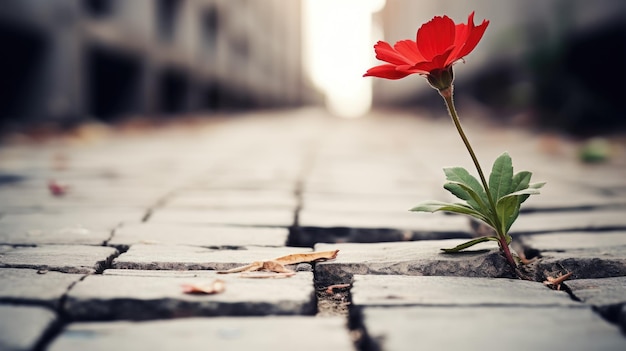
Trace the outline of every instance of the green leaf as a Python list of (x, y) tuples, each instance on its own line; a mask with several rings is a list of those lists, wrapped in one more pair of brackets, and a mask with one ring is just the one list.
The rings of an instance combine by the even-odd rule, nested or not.
[(463, 250), (480, 243), (488, 241), (497, 241), (497, 237), (491, 236), (484, 236), (469, 241), (462, 244), (455, 246), (457, 247), (447, 249), (443, 248), (441, 250), (447, 253), (454, 253)]
[(530, 195), (540, 194), (539, 190), (532, 188), (527, 188), (502, 196), (498, 201), (498, 202), (509, 197), (517, 196)]
[[(479, 181), (466, 170), (462, 167), (453, 167), (451, 168), (444, 168), (444, 172), (447, 180), (453, 183), (459, 183), (464, 185), (480, 197), (482, 203), (486, 204), (488, 201), (485, 190)], [(475, 200), (469, 198), (461, 192), (458, 186), (453, 185), (449, 186), (444, 186), (444, 188), (459, 198), (468, 202), (473, 208), (480, 208), (478, 201), (473, 203), (471, 202)]]
[(518, 195), (510, 195), (501, 198), (496, 205), (496, 210), (497, 214), (501, 227), (501, 233), (506, 234), (515, 220), (519, 214), (520, 204)]
[(512, 181), (511, 187), (511, 191), (517, 191), (522, 190), (528, 188), (532, 173), (527, 171), (521, 171), (514, 175)]
[(511, 192), (511, 187), (513, 180), (513, 170), (512, 161), (509, 155), (506, 152), (497, 158), (493, 165), (492, 171), (489, 178), (489, 189), (495, 201)]
[(546, 183), (547, 182), (539, 182), (537, 183), (528, 184), (530, 185), (527, 187), (534, 189), (538, 189), (543, 187)]
[(472, 189), (463, 183), (455, 182), (450, 181), (444, 185), (444, 188), (448, 190), (453, 194), (458, 193), (457, 197), (468, 202), (471, 207), (487, 216), (491, 213), (490, 209), (480, 196)]
[(439, 211), (450, 212), (459, 214), (468, 215), (478, 219), (486, 223), (491, 226), (493, 226), (488, 218), (483, 215), (483, 214), (464, 204), (453, 203), (449, 203), (438, 201), (432, 200), (430, 201), (423, 202), (412, 208), (410, 211), (417, 212), (435, 212)]

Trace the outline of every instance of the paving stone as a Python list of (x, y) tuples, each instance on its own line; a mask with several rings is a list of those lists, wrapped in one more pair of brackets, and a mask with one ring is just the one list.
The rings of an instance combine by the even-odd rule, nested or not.
[[(74, 320), (99, 320), (120, 319), (143, 320), (148, 319), (199, 316), (223, 316), (280, 315), (315, 314), (313, 275), (308, 272), (300, 272), (290, 278), (280, 279), (244, 279), (237, 274), (227, 275), (219, 275), (214, 272), (202, 271), (195, 272), (192, 277), (190, 273), (152, 271), (147, 273), (139, 271), (123, 271), (119, 275), (114, 271), (107, 270), (105, 275), (90, 275), (76, 285), (69, 293), (64, 307), (67, 315)], [(222, 279), (227, 287), (223, 293), (212, 295), (197, 295), (183, 294), (181, 284), (196, 284), (209, 283), (215, 279)]]
[(453, 247), (465, 241), (453, 239), (451, 240), (441, 240), (394, 243), (363, 243), (319, 244), (315, 245), (315, 251), (340, 250), (335, 260), (317, 263), (315, 267), (316, 275), (316, 283), (323, 286), (333, 284), (350, 282), (354, 274), (383, 274), (421, 275), (430, 276), (434, 275), (449, 276), (484, 277), (513, 277), (513, 273), (495, 245), (490, 243), (476, 245), (474, 250), (469, 250), (463, 253), (451, 254), (441, 253), (441, 248)]
[(83, 275), (77, 274), (69, 274), (50, 271), (39, 271), (30, 269), (0, 268), (0, 296), (0, 303), (31, 304), (37, 304), (51, 307), (56, 309), (58, 307), (61, 297), (65, 294), (69, 287), (83, 277)]
[(586, 210), (611, 207), (617, 208), (626, 206), (626, 196), (611, 196), (598, 190), (596, 187), (584, 187), (577, 184), (549, 181), (547, 185), (541, 189), (541, 195), (531, 196), (527, 202), (522, 206), (522, 211), (569, 210)]
[(300, 227), (292, 230), (287, 243), (292, 246), (299, 246), (312, 247), (318, 243), (345, 243), (349, 242), (362, 243), (399, 242), (425, 240), (439, 240), (460, 238), (471, 239), (471, 234), (464, 232), (425, 232), (420, 230), (404, 229), (382, 228), (360, 228), (338, 227), (327, 228), (317, 227)]
[(17, 187), (0, 192), (0, 210), (10, 212), (21, 210), (57, 211), (61, 210), (66, 211), (74, 209), (79, 210), (87, 208), (103, 208), (110, 209), (114, 208), (141, 209), (145, 210), (157, 201), (161, 195), (158, 188), (143, 189), (136, 184), (128, 185), (122, 185), (110, 182), (96, 181), (92, 179), (73, 179), (67, 174), (58, 182), (69, 186), (68, 190), (64, 196), (60, 197), (52, 196), (47, 188), (47, 180), (42, 180), (31, 187)]
[(584, 279), (568, 280), (566, 283), (574, 296), (586, 304), (594, 306), (595, 310), (602, 314), (605, 319), (617, 324), (621, 324), (622, 330), (626, 332), (626, 300), (626, 277), (620, 277), (597, 279)]
[(568, 280), (566, 283), (574, 295), (583, 302), (596, 306), (620, 304), (626, 304), (626, 277), (622, 276), (623, 277), (618, 277), (598, 279), (582, 279)]
[(298, 205), (296, 196), (293, 191), (250, 190), (242, 190), (224, 189), (208, 191), (196, 190), (192, 192), (189, 191), (177, 194), (167, 201), (163, 207), (168, 208), (193, 209), (218, 209), (222, 208), (235, 210), (239, 209), (258, 208), (268, 209), (273, 208), (284, 208), (294, 210)]
[(118, 253), (114, 248), (95, 246), (73, 245), (45, 245), (34, 247), (16, 247), (6, 251), (0, 252), (0, 267), (21, 268), (30, 268), (42, 270), (58, 271), (65, 273), (83, 273), (87, 274), (102, 271)]
[(560, 232), (614, 230), (626, 229), (626, 216), (624, 216), (624, 209), (611, 209), (584, 211), (552, 212), (525, 213), (521, 214), (511, 229), (511, 234), (552, 232)]
[(550, 290), (541, 283), (515, 279), (430, 276), (374, 275), (355, 275), (351, 292), (353, 305), (358, 307), (367, 306), (407, 306), (411, 305), (434, 306), (450, 306), (455, 305), (474, 306), (576, 306), (581, 304), (574, 302), (566, 292)]
[(623, 247), (626, 255), (626, 231), (610, 231), (608, 232), (575, 232), (528, 235), (521, 236), (519, 239), (524, 246), (541, 251), (560, 251), (583, 250), (603, 250), (609, 248), (616, 248)]
[(300, 214), (299, 221), (299, 225), (303, 227), (317, 227), (330, 228), (335, 227), (358, 228), (394, 228), (407, 229), (420, 232), (449, 233), (466, 233), (470, 230), (467, 218), (460, 216), (452, 216), (439, 213), (431, 214), (409, 212), (408, 210), (398, 211), (398, 213), (370, 212), (341, 212), (319, 211), (307, 211), (305, 208)]
[(338, 212), (343, 213), (347, 212), (377, 214), (378, 213), (404, 213), (421, 201), (427, 197), (423, 195), (418, 196), (412, 195), (381, 196), (346, 194), (325, 194), (306, 192), (302, 195), (302, 209), (306, 211), (318, 212)]
[(255, 261), (269, 260), (294, 253), (300, 253), (311, 252), (311, 249), (305, 248), (279, 247), (245, 247), (235, 250), (219, 250), (200, 247), (177, 245), (159, 245), (138, 244), (131, 246), (129, 250), (113, 260), (112, 268), (119, 269), (196, 270), (224, 270), (248, 264)]
[(571, 279), (605, 278), (609, 277), (626, 276), (626, 250), (619, 248), (608, 248), (601, 250), (572, 250), (564, 252), (542, 252), (542, 258), (535, 264), (536, 276), (536, 280), (543, 280), (546, 275), (563, 274), (569, 272), (573, 273)]
[(146, 223), (126, 225), (116, 230), (108, 245), (127, 248), (132, 245), (142, 243), (199, 246), (216, 249), (223, 248), (234, 248), (246, 246), (285, 246), (290, 232), (285, 228), (257, 228), (225, 226), (207, 226), (148, 222)]
[(291, 209), (264, 209), (216, 209), (203, 211), (168, 209), (161, 209), (154, 212), (148, 222), (165, 223), (204, 224), (216, 224), (248, 226), (287, 227), (293, 226), (295, 210)]
[(33, 350), (43, 335), (53, 326), (57, 319), (56, 314), (47, 308), (30, 306), (0, 305), (0, 350), (7, 351), (26, 351)]
[(229, 317), (215, 318), (188, 318), (165, 321), (93, 323), (71, 323), (50, 346), (49, 351), (81, 351), (86, 350), (97, 351), (122, 350), (145, 351), (178, 349), (186, 351), (222, 350), (288, 351), (355, 350), (349, 338), (344, 319), (335, 317), (323, 318), (292, 316), (233, 318)]
[(616, 327), (610, 325), (589, 309), (580, 308), (546, 307), (524, 307), (465, 307), (461, 308), (441, 307), (373, 307), (363, 309), (363, 322), (370, 338), (378, 344), (381, 350), (463, 350), (467, 351), (500, 348), (513, 351), (542, 350), (601, 350), (612, 351), (626, 349), (626, 340)]
[(120, 212), (114, 211), (87, 211), (82, 210), (71, 212), (19, 214), (15, 215), (7, 215), (0, 218), (0, 243), (15, 245), (66, 244), (101, 245), (111, 236), (112, 230), (124, 222), (137, 221), (141, 220), (141, 211)]

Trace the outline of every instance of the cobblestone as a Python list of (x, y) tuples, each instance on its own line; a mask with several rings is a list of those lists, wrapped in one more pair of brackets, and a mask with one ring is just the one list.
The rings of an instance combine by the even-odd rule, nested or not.
[[(73, 320), (106, 320), (115, 319), (138, 320), (198, 316), (242, 316), (315, 314), (314, 302), (313, 277), (311, 273), (301, 272), (289, 279), (246, 279), (228, 275), (219, 275), (206, 271), (191, 273), (171, 271), (153, 271), (149, 272), (124, 270), (119, 273), (114, 270), (108, 270), (106, 274), (89, 276), (75, 286), (68, 295), (64, 308), (65, 313)], [(226, 288), (223, 293), (212, 295), (191, 295), (182, 293), (182, 284), (207, 284), (218, 278), (224, 281)]]
[(57, 271), (65, 273), (82, 273), (86, 274), (100, 272), (106, 268), (114, 257), (118, 252), (114, 248), (93, 246), (67, 245), (45, 245), (47, 246), (27, 247), (16, 247), (0, 253), (0, 267), (19, 268), (32, 268), (44, 271)]
[[(514, 350), (542, 349), (619, 350), (626, 348), (626, 303), (623, 297), (626, 273), (626, 178), (626, 153), (619, 141), (614, 158), (605, 164), (581, 165), (573, 151), (556, 155), (542, 150), (540, 136), (520, 129), (506, 129), (468, 121), (467, 132), (476, 136), (475, 149), (487, 165), (506, 149), (512, 154), (516, 170), (531, 169), (534, 181), (548, 181), (540, 196), (529, 199), (513, 229), (515, 248), (532, 262), (520, 268), (530, 281), (517, 279), (493, 241), (459, 254), (444, 254), (440, 249), (463, 243), (481, 232), (464, 217), (407, 211), (422, 200), (454, 200), (443, 188), (445, 166), (473, 167), (447, 119), (422, 119), (396, 112), (351, 121), (334, 119), (313, 108), (206, 120), (191, 127), (180, 126), (83, 140), (57, 139), (41, 144), (0, 145), (0, 176), (10, 180), (0, 184), (0, 349), (33, 351), (198, 349), (287, 350), (483, 350), (498, 347)], [(339, 250), (336, 259), (288, 266), (297, 273), (288, 278), (266, 272), (261, 279), (215, 272), (292, 254)], [(181, 284), (205, 284), (221, 278), (227, 289), (214, 295), (184, 294)], [(65, 195), (53, 197), (47, 188), (50, 179), (69, 186)], [(551, 290), (542, 281), (572, 272), (558, 290)], [(576, 150), (574, 142), (562, 140), (564, 150)]]
[[(52, 344), (49, 351), (81, 351), (86, 350), (97, 351), (122, 350), (145, 351), (183, 349), (187, 351), (198, 351), (207, 349), (222, 350), (288, 351), (295, 350), (309, 351), (328, 350), (354, 350), (344, 320), (340, 318), (321, 318), (293, 316), (272, 317), (262, 317), (234, 318), (230, 317), (216, 318), (190, 318), (171, 320), (144, 322), (76, 323), (70, 324)], [(311, 338), (311, 335), (319, 335), (324, 337)]]
[(85, 275), (79, 274), (66, 274), (58, 272), (27, 269), (4, 268), (0, 270), (0, 279), (2, 283), (0, 286), (0, 303), (29, 304), (43, 305), (55, 309), (60, 308), (60, 300), (72, 285), (80, 280)]
[(45, 308), (29, 306), (0, 305), (0, 349), (8, 351), (25, 351), (32, 350), (57, 320), (55, 313)]

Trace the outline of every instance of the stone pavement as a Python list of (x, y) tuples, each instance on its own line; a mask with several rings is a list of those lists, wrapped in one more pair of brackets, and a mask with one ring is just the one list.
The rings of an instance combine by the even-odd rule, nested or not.
[[(463, 166), (471, 170), (471, 162), (448, 119), (417, 118), (407, 113), (374, 114), (359, 120), (336, 120), (314, 109), (229, 116), (148, 131), (124, 130), (114, 134), (90, 125), (76, 134), (38, 143), (12, 143), (0, 147), (0, 350), (295, 350), (491, 350), (626, 350), (626, 155), (624, 144), (615, 144), (615, 157), (607, 164), (585, 165), (576, 160), (576, 144), (563, 138), (537, 135), (525, 130), (499, 128), (468, 119), (465, 126), (483, 165), (489, 165), (502, 151), (510, 152), (517, 170), (532, 170), (536, 181), (548, 181), (540, 196), (531, 198), (513, 229), (515, 248), (533, 261), (525, 269), (533, 281), (515, 279), (494, 244), (482, 244), (471, 251), (454, 255), (440, 253), (440, 248), (453, 246), (473, 236), (479, 228), (460, 216), (407, 212), (415, 203), (428, 199), (450, 200), (443, 187), (443, 166)], [(292, 267), (298, 273), (284, 279), (250, 279), (237, 274), (219, 275), (215, 272), (290, 254), (340, 249), (337, 259)], [(212, 295), (184, 295), (182, 284), (206, 284), (220, 278), (226, 291)], [(571, 272), (572, 276), (557, 290), (549, 289), (542, 281)], [(52, 196), (46, 185), (52, 180), (68, 187), (62, 196)]]

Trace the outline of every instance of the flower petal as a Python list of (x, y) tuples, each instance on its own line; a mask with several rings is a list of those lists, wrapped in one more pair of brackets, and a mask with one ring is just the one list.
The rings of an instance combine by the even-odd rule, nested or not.
[(403, 78), (411, 74), (411, 72), (402, 71), (396, 70), (396, 65), (390, 64), (386, 64), (384, 65), (380, 65), (369, 69), (363, 76), (364, 77), (370, 76), (389, 79), (398, 79)]
[(473, 17), (474, 13), (472, 12), (468, 19), (468, 36), (463, 46), (457, 54), (455, 55), (456, 57), (455, 61), (467, 55), (476, 47), (478, 43), (481, 39), (490, 21), (484, 19), (480, 26), (475, 26), (473, 21)]
[(431, 61), (427, 61), (418, 63), (412, 66), (412, 70), (431, 72), (435, 70), (443, 70), (447, 66), (446, 63), (450, 55), (454, 48), (455, 47), (451, 46), (443, 53), (434, 57)]
[(396, 51), (389, 43), (382, 41), (378, 41), (374, 46), (376, 54), (376, 58), (383, 61), (393, 64), (398, 65), (403, 65), (409, 63), (414, 63), (409, 61), (408, 61), (406, 57)]
[(394, 45), (394, 49), (403, 56), (407, 59), (405, 63), (411, 64), (411, 65), (417, 62), (423, 61), (427, 60), (423, 56), (418, 50), (416, 42), (412, 40), (403, 40), (399, 41)]
[(454, 44), (455, 32), (455, 24), (449, 17), (445, 16), (441, 17), (437, 16), (430, 21), (421, 26), (418, 31), (416, 40), (418, 50), (426, 60), (431, 61), (435, 56), (440, 55), (446, 51), (450, 46)]

